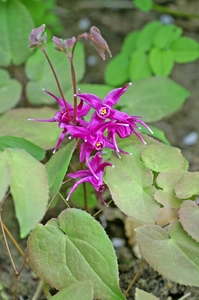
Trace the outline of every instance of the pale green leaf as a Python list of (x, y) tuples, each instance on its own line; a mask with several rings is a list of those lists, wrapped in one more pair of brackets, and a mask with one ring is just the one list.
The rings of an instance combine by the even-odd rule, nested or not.
[(28, 121), (28, 118), (37, 118), (44, 119), (53, 118), (57, 111), (50, 108), (45, 107), (38, 109), (40, 108), (35, 109), (31, 108), (24, 108), (16, 109), (9, 111), (0, 117), (0, 135), (10, 135), (15, 136), (22, 137), (37, 145), (42, 148), (46, 150), (54, 148), (58, 140), (62, 130), (58, 128), (58, 124), (56, 123), (39, 122), (33, 121)]
[(38, 160), (40, 160), (44, 159), (45, 155), (45, 150), (44, 150), (36, 145), (23, 138), (21, 138), (13, 136), (6, 135), (0, 137), (0, 151), (6, 148), (18, 148), (26, 150), (26, 151)]
[(167, 76), (171, 73), (174, 63), (173, 57), (173, 53), (171, 50), (167, 49), (165, 49), (153, 48), (150, 53), (149, 56), (149, 60), (151, 68), (155, 75), (162, 76)]
[(198, 195), (199, 193), (199, 172), (187, 172), (185, 175), (179, 182), (175, 188), (176, 196), (181, 199), (186, 199), (191, 197), (194, 195)]
[(4, 112), (12, 108), (17, 104), (20, 99), (22, 90), (22, 87), (20, 82), (14, 79), (10, 79), (9, 73), (6, 71), (2, 69), (0, 69), (0, 113)]
[(190, 237), (183, 228), (178, 220), (172, 222), (169, 228), (168, 232), (156, 225), (145, 225), (141, 227), (135, 229), (137, 236), (137, 240), (143, 257), (149, 264), (153, 268), (157, 271), (163, 276), (172, 281), (185, 285), (191, 286), (195, 286), (199, 287), (199, 244)]
[(82, 281), (84, 282), (80, 282), (72, 284), (71, 285), (64, 288), (57, 293), (57, 294), (50, 298), (50, 299), (55, 300), (75, 300), (79, 299), (84, 300), (92, 300), (93, 298), (93, 287), (91, 282), (89, 281)]
[(133, 155), (120, 155), (123, 157), (120, 159), (113, 154), (110, 161), (114, 166), (114, 168), (108, 167), (106, 170), (106, 183), (108, 186), (112, 197), (115, 203), (119, 208), (123, 212), (127, 215), (135, 219), (145, 223), (155, 223), (159, 210), (159, 205), (154, 199), (155, 188), (152, 186), (153, 180), (153, 174), (138, 158)]
[(145, 79), (134, 82), (127, 90), (125, 94), (121, 98), (119, 103), (122, 107), (122, 111), (126, 112), (130, 115), (142, 116), (142, 120), (145, 122), (150, 122), (159, 120), (163, 117), (168, 115), (174, 112), (181, 107), (184, 102), (189, 95), (189, 91), (185, 89), (170, 79), (163, 77), (152, 77)]
[(58, 193), (60, 189), (64, 176), (65, 176), (71, 159), (75, 144), (75, 140), (74, 140), (61, 149), (56, 152), (45, 165), (48, 176), (49, 182), (49, 188), (50, 190), (49, 195), (50, 199)]
[(136, 43), (138, 36), (139, 38), (140, 32), (138, 31), (134, 31), (128, 34), (127, 35), (124, 40), (122, 45), (121, 50), (122, 54), (126, 55), (127, 57), (128, 58), (129, 58), (134, 50), (136, 50)]
[(185, 169), (185, 163), (183, 155), (181, 153), (180, 149), (163, 144), (158, 144), (160, 145), (150, 145), (146, 147), (142, 154), (142, 159), (145, 165), (150, 169), (156, 172), (162, 172), (172, 170)]
[(144, 291), (137, 288), (136, 289), (135, 296), (135, 300), (156, 300), (160, 299), (156, 297), (150, 293), (148, 293)]
[(77, 209), (67, 209), (59, 215), (58, 219), (52, 219), (44, 226), (39, 224), (33, 231), (30, 236), (28, 242), (28, 259), (29, 263), (38, 276), (43, 280), (47, 282), (52, 286), (59, 290), (74, 283), (80, 283), (86, 280), (91, 281), (94, 289), (94, 298), (105, 300), (124, 300), (125, 298), (119, 288), (117, 264), (116, 256), (112, 244), (101, 225), (89, 214), (84, 211)]
[(112, 59), (110, 61), (106, 68), (105, 73), (105, 80), (107, 84), (114, 86), (121, 86), (125, 84), (129, 79), (129, 60), (127, 55), (121, 52), (121, 53), (116, 56)]
[(190, 38), (186, 37), (182, 37), (177, 40), (171, 45), (171, 49), (173, 53), (174, 60), (179, 63), (184, 63), (191, 62), (199, 58), (199, 44), (194, 40)]
[(199, 229), (198, 231), (199, 225), (199, 209), (198, 205), (194, 202), (189, 200), (187, 200), (183, 202), (179, 210), (179, 218), (182, 225), (184, 229), (192, 238), (198, 242), (199, 242)]
[(16, 216), (18, 220), (20, 228), (20, 234), (21, 238), (26, 237), (42, 218), (45, 212), (47, 204), (48, 198), (48, 183), (46, 171), (44, 165), (39, 162), (28, 153), (24, 150), (20, 149), (6, 149), (5, 152), (10, 165), (12, 176), (11, 175), (10, 190), (14, 201)]
[[(27, 76), (30, 80), (26, 87), (26, 91), (28, 98), (31, 103), (35, 105), (40, 104), (51, 104), (56, 102), (55, 99), (43, 91), (43, 88), (49, 91), (53, 94), (59, 98), (61, 97), (54, 77), (46, 59), (44, 55), (40, 49), (37, 50), (27, 61), (25, 68)], [(56, 51), (53, 43), (47, 45), (47, 53), (50, 58), (52, 64), (59, 79), (61, 87), (64, 94), (72, 85), (70, 64), (69, 60), (64, 53)], [(78, 43), (75, 50), (74, 61), (74, 65), (76, 72), (76, 78), (77, 82), (83, 78), (85, 66), (85, 61), (83, 45)], [(65, 99), (70, 102), (71, 102), (71, 99)]]
[(130, 79), (131, 81), (135, 81), (141, 79), (146, 78), (152, 75), (152, 70), (149, 63), (148, 56), (143, 50), (137, 50), (133, 52), (129, 63), (129, 73)]
[(0, 202), (2, 201), (5, 195), (7, 190), (10, 183), (11, 173), (11, 169), (9, 161), (5, 154), (5, 153), (0, 152), (0, 186)]
[(31, 53), (31, 49), (28, 48), (29, 43), (28, 38), (29, 35), (34, 26), (32, 18), (29, 12), (26, 8), (20, 1), (16, 0), (11, 0), (13, 1), (8, 1), (4, 3), (0, 1), (0, 65), (4, 67), (8, 66), (12, 63), (16, 65), (22, 64), (28, 57)]

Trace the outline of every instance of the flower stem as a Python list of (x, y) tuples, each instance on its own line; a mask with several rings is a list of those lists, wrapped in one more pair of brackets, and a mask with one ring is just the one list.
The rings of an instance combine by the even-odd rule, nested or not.
[(136, 273), (128, 287), (124, 294), (126, 297), (128, 293), (134, 283), (138, 276), (146, 261), (143, 259), (141, 262), (141, 263)]

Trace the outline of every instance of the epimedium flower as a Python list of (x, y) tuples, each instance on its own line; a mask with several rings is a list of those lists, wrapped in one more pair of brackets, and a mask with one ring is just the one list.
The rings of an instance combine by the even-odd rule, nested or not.
[(97, 178), (94, 176), (90, 169), (86, 170), (81, 170), (74, 173), (69, 173), (68, 176), (74, 179), (79, 178), (80, 178), (73, 186), (70, 191), (66, 199), (68, 201), (71, 195), (77, 187), (80, 184), (84, 182), (88, 182), (93, 186), (96, 191), (98, 196), (103, 203), (106, 204), (103, 199), (101, 195), (101, 194), (106, 188), (106, 186), (103, 180), (103, 175), (105, 167), (110, 166), (114, 167), (111, 163), (105, 162), (107, 161), (103, 162), (103, 158), (101, 157), (99, 152), (97, 152), (94, 157), (90, 160), (90, 165), (94, 171), (97, 176)]
[[(54, 153), (56, 152), (59, 146), (68, 132), (67, 127), (70, 124), (75, 125), (87, 126), (87, 122), (86, 121), (82, 119), (89, 111), (91, 107), (88, 105), (83, 105), (83, 101), (80, 101), (80, 102), (76, 109), (76, 120), (75, 124), (74, 123), (73, 119), (74, 109), (73, 107), (68, 101), (60, 99), (53, 94), (48, 91), (44, 90), (44, 91), (55, 99), (60, 106), (61, 110), (57, 112), (53, 118), (47, 119), (27, 119), (32, 121), (47, 122), (58, 122), (58, 124), (59, 128), (63, 129), (59, 139), (57, 143), (53, 152)], [(67, 105), (67, 110), (66, 108)]]

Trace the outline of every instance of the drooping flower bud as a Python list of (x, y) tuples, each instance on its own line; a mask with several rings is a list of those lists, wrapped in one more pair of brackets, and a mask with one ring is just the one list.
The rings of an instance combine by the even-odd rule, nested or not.
[(76, 38), (75, 37), (69, 38), (71, 39), (64, 40), (60, 38), (58, 38), (54, 36), (52, 39), (52, 40), (55, 45), (55, 49), (58, 51), (65, 52), (70, 52), (71, 48), (75, 43), (76, 42)]
[(29, 39), (31, 43), (29, 46), (31, 48), (37, 47), (39, 45), (44, 45), (42, 44), (46, 43), (47, 34), (44, 32), (45, 28), (45, 24), (44, 24), (39, 27), (32, 30), (29, 36)]
[(92, 41), (93, 45), (99, 54), (103, 59), (104, 61), (105, 57), (105, 52), (106, 50), (109, 54), (111, 58), (112, 56), (112, 55), (107, 43), (106, 42), (104, 38), (102, 36), (99, 29), (97, 27), (93, 26), (90, 29), (90, 40)]

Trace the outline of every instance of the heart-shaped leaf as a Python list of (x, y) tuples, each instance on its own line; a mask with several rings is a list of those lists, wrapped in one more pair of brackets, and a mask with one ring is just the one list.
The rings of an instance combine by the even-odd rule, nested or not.
[(190, 95), (189, 91), (185, 89), (170, 79), (165, 77), (151, 77), (134, 82), (126, 91), (126, 92), (121, 98), (119, 105), (121, 105), (123, 111), (131, 115), (142, 116), (144, 122), (150, 122), (159, 120), (163, 117), (168, 115), (174, 112), (181, 107), (185, 100)]
[(19, 65), (23, 63), (31, 53), (31, 49), (28, 46), (28, 36), (33, 28), (34, 26), (32, 18), (30, 12), (26, 8), (21, 2), (16, 0), (6, 2), (0, 1), (0, 65), (4, 67), (8, 66), (12, 63), (16, 65)]
[(28, 240), (28, 260), (31, 266), (38, 276), (55, 288), (59, 290), (74, 283), (81, 282), (87, 280), (91, 281), (94, 289), (94, 298), (105, 300), (124, 300), (125, 298), (118, 287), (117, 262), (113, 247), (102, 226), (91, 216), (87, 213), (81, 210), (75, 209), (67, 209), (59, 215), (57, 220), (55, 219), (50, 220), (45, 226), (39, 224), (32, 232)]
[(137, 158), (133, 155), (122, 155), (122, 158), (120, 159), (113, 154), (110, 162), (114, 165), (114, 168), (106, 168), (106, 182), (110, 190), (113, 199), (117, 206), (126, 214), (142, 222), (147, 223), (155, 223), (159, 210), (159, 205), (154, 199), (155, 188), (152, 186), (153, 180), (153, 175), (151, 171)]
[(143, 159), (145, 165), (150, 169), (157, 172), (161, 172), (170, 170), (181, 169), (186, 169), (185, 159), (181, 153), (180, 149), (163, 144), (156, 145), (154, 144), (146, 147), (142, 154), (142, 161)]
[(199, 183), (198, 185), (199, 179), (199, 172), (187, 172), (185, 175), (179, 182), (175, 188), (176, 196), (181, 199), (186, 199), (191, 197), (194, 195), (198, 195), (199, 193)]
[(22, 87), (20, 82), (14, 79), (10, 79), (9, 73), (6, 71), (2, 69), (0, 69), (0, 113), (4, 112), (12, 108), (17, 104), (20, 99), (21, 94), (22, 90)]
[(57, 194), (60, 189), (63, 179), (67, 171), (72, 155), (73, 150), (75, 145), (75, 140), (74, 140), (54, 154), (46, 164), (46, 170), (48, 175), (49, 183), (49, 187), (50, 191), (49, 194), (50, 199)]
[(20, 235), (23, 239), (33, 229), (43, 216), (47, 205), (48, 197), (48, 183), (46, 171), (45, 166), (39, 162), (28, 153), (24, 150), (20, 149), (5, 149), (5, 153), (11, 169), (11, 178), (10, 187), (11, 193), (13, 197), (15, 208), (16, 214), (20, 227)]
[(36, 122), (32, 121), (28, 121), (28, 118), (35, 118), (44, 119), (53, 118), (57, 111), (50, 108), (45, 107), (40, 109), (24, 108), (16, 109), (9, 111), (0, 117), (0, 135), (10, 135), (15, 136), (22, 137), (37, 145), (46, 150), (54, 148), (60, 136), (61, 132), (56, 123)]
[(54, 296), (49, 299), (56, 300), (75, 300), (79, 299), (84, 300), (92, 300), (93, 298), (93, 287), (91, 282), (89, 281), (83, 281), (85, 282), (80, 282), (72, 284), (71, 285), (64, 288), (60, 291)]
[(25, 150), (38, 160), (42, 160), (45, 156), (45, 152), (43, 149), (32, 143), (23, 138), (16, 137), (7, 135), (0, 137), (0, 151), (6, 148), (20, 148)]
[(194, 202), (189, 200), (185, 200), (187, 201), (184, 201), (179, 210), (179, 213), (180, 221), (183, 227), (190, 236), (198, 242), (199, 242), (199, 229), (198, 231), (199, 225), (199, 209), (198, 205)]
[(199, 244), (190, 237), (183, 228), (179, 221), (175, 220), (177, 221), (173, 221), (169, 227), (168, 233), (163, 229), (156, 225), (145, 225), (141, 227), (135, 229), (137, 234), (137, 238), (140, 248), (142, 254), (145, 260), (157, 271), (162, 275), (168, 279), (184, 285), (199, 286)]

